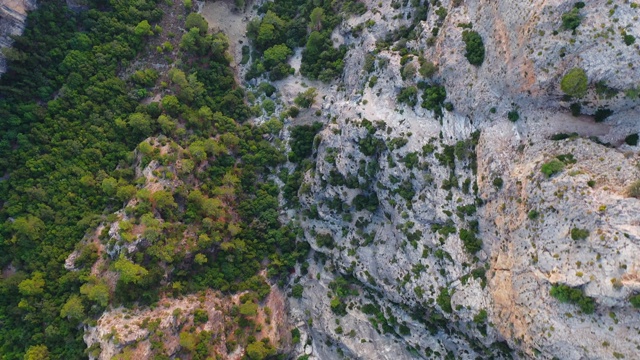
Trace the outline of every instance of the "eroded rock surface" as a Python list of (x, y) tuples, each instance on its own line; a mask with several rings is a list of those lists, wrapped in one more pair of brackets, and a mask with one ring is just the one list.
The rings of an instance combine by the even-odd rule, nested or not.
[[(10, 47), (13, 43), (12, 36), (17, 36), (22, 34), (26, 25), (27, 12), (33, 10), (37, 7), (37, 0), (0, 0), (0, 50)], [(0, 52), (0, 75), (6, 71), (6, 64), (4, 55)]]

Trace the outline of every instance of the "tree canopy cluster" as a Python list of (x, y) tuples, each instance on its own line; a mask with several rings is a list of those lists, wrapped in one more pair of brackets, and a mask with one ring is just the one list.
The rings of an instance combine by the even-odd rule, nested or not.
[(462, 38), (465, 43), (466, 47), (465, 57), (466, 57), (470, 64), (478, 66), (482, 65), (485, 55), (485, 49), (483, 40), (479, 33), (475, 31), (465, 30), (462, 35)]
[(247, 34), (254, 46), (255, 50), (253, 57), (254, 61), (247, 75), (247, 79), (256, 78), (267, 72), (270, 80), (279, 80), (294, 72), (287, 61), (297, 47), (304, 47), (302, 54), (302, 61), (300, 72), (311, 79), (318, 79), (324, 81), (330, 81), (341, 74), (344, 65), (343, 60), (347, 48), (343, 46), (335, 48), (330, 36), (332, 31), (342, 19), (340, 13), (361, 12), (366, 9), (363, 4), (355, 1), (337, 1), (323, 0), (319, 1), (305, 0), (276, 0), (272, 2), (266, 2), (261, 6), (260, 11), (264, 15), (251, 21), (247, 28)]

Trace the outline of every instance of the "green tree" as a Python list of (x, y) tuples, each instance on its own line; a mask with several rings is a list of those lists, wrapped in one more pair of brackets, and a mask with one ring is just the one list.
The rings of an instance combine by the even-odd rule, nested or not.
[(180, 333), (179, 338), (179, 344), (186, 349), (191, 352), (195, 350), (197, 343), (197, 338), (196, 334), (191, 333), (184, 331)]
[(474, 31), (464, 30), (462, 36), (462, 38), (465, 43), (466, 47), (466, 51), (465, 56), (468, 60), (470, 64), (474, 65), (479, 66), (483, 63), (485, 55), (485, 49), (482, 37), (480, 35), (478, 32)]
[(124, 257), (120, 257), (114, 264), (114, 268), (120, 275), (120, 280), (126, 284), (133, 283), (135, 284), (140, 282), (149, 272), (143, 267), (139, 265), (132, 262)]
[(136, 187), (133, 185), (126, 185), (118, 187), (116, 194), (116, 196), (120, 201), (124, 202), (128, 201), (134, 197), (137, 191)]
[(102, 190), (107, 196), (111, 197), (117, 194), (118, 184), (116, 179), (112, 177), (108, 177), (103, 179), (101, 186)]
[(134, 131), (138, 134), (145, 137), (151, 134), (152, 131), (151, 120), (149, 115), (145, 113), (134, 113), (129, 116), (128, 120), (128, 124), (131, 128)]
[(417, 99), (418, 89), (414, 86), (409, 86), (411, 87), (402, 88), (399, 94), (398, 93), (397, 101), (400, 103), (405, 103), (411, 107), (415, 106), (417, 103)]
[(304, 93), (299, 93), (294, 100), (295, 104), (299, 106), (305, 108), (310, 108), (313, 104), (315, 100), (315, 98), (317, 94), (317, 89), (312, 87), (312, 88), (307, 89)]
[(425, 78), (431, 78), (437, 71), (437, 67), (433, 62), (429, 61), (423, 61), (421, 64), (419, 71), (420, 75)]
[(60, 314), (61, 318), (67, 318), (77, 320), (82, 320), (85, 315), (85, 310), (81, 300), (79, 296), (73, 294), (68, 300), (61, 309)]
[(321, 7), (317, 7), (312, 10), (312, 11), (310, 15), (310, 22), (309, 27), (314, 31), (320, 31), (322, 28), (322, 22), (324, 18), (324, 9), (320, 8)]
[(560, 83), (561, 89), (567, 95), (575, 97), (580, 98), (586, 95), (588, 84), (588, 79), (586, 73), (583, 69), (579, 68), (573, 68), (562, 78)]
[(134, 32), (136, 36), (140, 37), (148, 35), (153, 35), (153, 32), (151, 26), (147, 20), (142, 20), (144, 21), (139, 22), (137, 26), (135, 27)]
[(209, 26), (208, 23), (205, 18), (201, 15), (197, 13), (191, 13), (187, 16), (185, 24), (185, 29), (188, 29), (197, 28), (198, 30), (201, 34), (205, 34), (207, 31)]
[(246, 350), (248, 357), (252, 360), (262, 360), (274, 354), (275, 354), (275, 349), (266, 345), (261, 341), (257, 341), (252, 343), (247, 346)]
[(162, 106), (162, 107), (167, 113), (173, 116), (175, 116), (179, 114), (180, 110), (181, 107), (180, 102), (176, 96), (172, 95), (168, 95), (164, 97), (163, 98), (161, 102)]
[(41, 295), (44, 291), (45, 281), (41, 272), (34, 272), (30, 279), (26, 279), (19, 283), (18, 288), (20, 292), (23, 296), (34, 296)]
[(257, 313), (258, 305), (251, 301), (246, 301), (245, 303), (241, 304), (239, 308), (240, 314), (245, 316), (249, 316), (249, 317), (257, 315)]
[(158, 117), (158, 124), (160, 128), (165, 135), (172, 135), (176, 129), (177, 126), (175, 122), (168, 116), (163, 114)]
[(198, 265), (203, 265), (207, 263), (208, 261), (207, 257), (203, 254), (199, 253), (195, 255), (194, 260)]
[(285, 62), (288, 57), (293, 54), (292, 50), (287, 47), (287, 46), (283, 44), (279, 44), (269, 48), (263, 53), (264, 64), (267, 69), (270, 69), (280, 63)]
[(304, 288), (301, 284), (297, 284), (292, 287), (292, 296), (296, 298), (300, 298), (303, 296)]
[(195, 27), (188, 30), (182, 37), (180, 43), (180, 48), (185, 51), (192, 52), (196, 52), (200, 48), (201, 38), (200, 32), (198, 28)]
[(439, 295), (437, 297), (436, 302), (441, 308), (441, 309), (447, 313), (452, 313), (453, 311), (451, 304), (451, 296), (448, 289), (444, 287), (442, 287), (441, 286)]
[(562, 27), (566, 30), (575, 30), (581, 23), (582, 18), (579, 12), (579, 9), (574, 7), (571, 11), (564, 13), (561, 18), (562, 20)]
[(323, 48), (325, 44), (325, 39), (319, 31), (314, 31), (309, 35), (304, 52), (307, 58), (309, 58), (308, 62), (312, 63), (317, 61), (317, 57), (318, 58), (322, 52)]
[(48, 360), (50, 359), (50, 355), (48, 349), (46, 345), (35, 345), (29, 347), (24, 356), (24, 360)]
[(80, 293), (88, 298), (88, 299), (97, 303), (102, 307), (106, 307), (108, 305), (110, 296), (110, 291), (108, 285), (102, 281), (95, 278), (93, 278), (91, 282), (84, 284), (80, 287)]
[(19, 217), (15, 219), (11, 225), (11, 227), (15, 234), (18, 239), (24, 239), (34, 241), (38, 239), (46, 228), (45, 224), (40, 218), (30, 215), (25, 216), (27, 217)]
[(163, 190), (159, 190), (152, 194), (152, 200), (155, 204), (157, 209), (160, 211), (170, 211), (178, 207), (175, 201), (172, 193), (168, 191)]

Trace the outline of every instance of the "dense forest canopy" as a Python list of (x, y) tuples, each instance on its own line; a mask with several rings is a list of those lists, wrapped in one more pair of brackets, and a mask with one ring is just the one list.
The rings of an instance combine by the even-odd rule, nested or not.
[[(229, 292), (250, 290), (247, 302), (260, 301), (270, 289), (258, 272), (268, 263), (268, 276), (274, 279), (287, 275), (297, 261), (305, 256), (309, 245), (297, 242), (294, 228), (278, 221), (278, 187), (268, 178), (274, 168), (287, 160), (281, 145), (270, 143), (267, 135), (281, 128), (272, 122), (260, 127), (245, 122), (251, 115), (243, 89), (235, 84), (227, 53), (228, 42), (224, 34), (211, 34), (205, 20), (185, 9), (185, 32), (176, 38), (177, 57), (167, 73), (133, 67), (134, 61), (150, 51), (149, 40), (161, 35), (162, 3), (154, 0), (124, 1), (89, 0), (89, 11), (70, 12), (63, 1), (42, 2), (39, 9), (29, 14), (29, 26), (8, 53), (9, 71), (0, 78), (0, 168), (4, 170), (0, 184), (0, 267), (4, 270), (0, 283), (0, 351), (5, 359), (22, 359), (26, 351), (31, 356), (46, 354), (55, 359), (86, 358), (81, 323), (90, 323), (109, 305), (153, 304), (162, 296), (173, 296), (208, 288)], [(108, 271), (119, 276), (114, 290), (101, 276)], [(74, 272), (64, 268), (66, 258), (75, 250)], [(141, 101), (161, 93), (160, 102)], [(91, 267), (96, 261), (102, 261), (98, 271)], [(139, 174), (146, 166), (153, 175)], [(109, 231), (117, 223), (117, 236)], [(172, 45), (162, 44), (162, 52)], [(271, 56), (278, 58), (277, 47)]]

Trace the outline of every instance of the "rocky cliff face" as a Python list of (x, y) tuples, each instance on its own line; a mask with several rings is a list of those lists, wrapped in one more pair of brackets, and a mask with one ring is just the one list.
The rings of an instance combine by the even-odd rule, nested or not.
[[(434, 5), (417, 38), (405, 44), (440, 67), (433, 80), (444, 85), (453, 108), (439, 119), (430, 111), (396, 102), (399, 88), (415, 84), (420, 77), (402, 78), (400, 53), (383, 49), (376, 53), (376, 70), (369, 74), (362, 70), (364, 58), (388, 32), (409, 24), (410, 7), (393, 9), (391, 3), (367, 2), (370, 12), (349, 20), (334, 34), (336, 39), (349, 45), (342, 89), (315, 84), (324, 100), (317, 108), (331, 121), (320, 135), (316, 167), (308, 172), (300, 193), (304, 211), (301, 220), (307, 239), (318, 254), (307, 274), (295, 280), (306, 289), (301, 299), (292, 301), (292, 314), (306, 323), (313, 355), (319, 359), (334, 358), (341, 354), (356, 358), (479, 358), (491, 357), (589, 359), (634, 357), (640, 316), (628, 299), (638, 291), (637, 270), (640, 241), (639, 200), (625, 196), (625, 188), (639, 177), (638, 148), (622, 143), (626, 136), (639, 131), (635, 98), (624, 93), (640, 84), (638, 45), (625, 45), (622, 34), (639, 35), (637, 6), (595, 0), (579, 10), (583, 20), (575, 32), (562, 29), (562, 14), (572, 11), (573, 1), (498, 2), (441, 2), (447, 16), (439, 16)], [(581, 102), (583, 116), (573, 118), (559, 85), (567, 70), (576, 67), (584, 68), (591, 86)], [(479, 68), (466, 61), (461, 24), (468, 24), (483, 37), (487, 55)], [(551, 285), (569, 285), (595, 301), (593, 314), (550, 296)], [(563, 169), (549, 177), (542, 173), (542, 166), (555, 159), (564, 163)], [(354, 293), (339, 297), (335, 279), (346, 276)], [(614, 112), (604, 123), (595, 123), (590, 115), (602, 107)], [(372, 18), (376, 22), (355, 38), (350, 29)], [(288, 79), (279, 86), (285, 95), (297, 80)], [(549, 140), (556, 133), (575, 133), (574, 138)], [(470, 252), (474, 238), (482, 239), (482, 249)], [(348, 303), (344, 315), (337, 314), (337, 301)], [(506, 119), (510, 111), (520, 116), (514, 124)]]
[[(0, 0), (0, 50), (10, 47), (13, 41), (11, 37), (21, 35), (25, 27), (27, 12), (35, 9), (38, 6), (36, 0)], [(4, 56), (0, 53), (0, 75), (6, 71), (6, 65)]]

